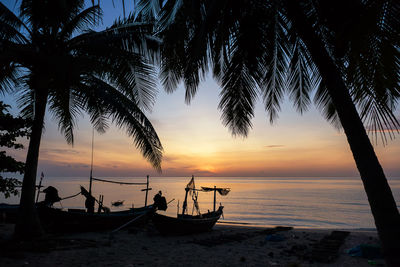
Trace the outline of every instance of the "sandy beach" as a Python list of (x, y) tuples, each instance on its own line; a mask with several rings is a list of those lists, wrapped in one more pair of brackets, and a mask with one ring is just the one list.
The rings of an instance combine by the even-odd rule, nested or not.
[[(181, 236), (162, 236), (150, 225), (143, 228), (122, 230), (112, 235), (108, 233), (89, 233), (49, 235), (39, 241), (23, 243), (13, 243), (10, 239), (14, 225), (4, 224), (0, 226), (1, 239), (0, 266), (353, 266), (385, 266), (382, 259), (369, 260), (365, 258), (349, 256), (347, 250), (361, 244), (378, 244), (377, 234), (373, 231), (335, 231), (327, 229), (292, 229), (283, 227), (273, 228), (266, 228), (217, 224), (211, 232), (193, 235)], [(344, 239), (338, 241), (334, 236)]]

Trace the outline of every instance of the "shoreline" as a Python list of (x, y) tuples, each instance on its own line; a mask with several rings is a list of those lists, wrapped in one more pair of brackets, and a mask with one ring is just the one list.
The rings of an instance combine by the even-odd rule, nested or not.
[(287, 227), (293, 227), (293, 229), (298, 230), (320, 230), (333, 231), (337, 230), (341, 231), (360, 232), (377, 232), (376, 228), (347, 228), (333, 227), (329, 228), (323, 227), (306, 227), (302, 226), (284, 225), (279, 225), (257, 224), (244, 222), (228, 221), (221, 220), (216, 223), (217, 226), (229, 226), (236, 227), (234, 226), (242, 227), (247, 228), (245, 227), (254, 228), (261, 228), (261, 229), (278, 227), (282, 226)]
[[(141, 228), (122, 230), (112, 235), (102, 232), (47, 235), (40, 243), (32, 244), (23, 250), (19, 250), (7, 244), (7, 237), (12, 235), (13, 225), (0, 225), (1, 249), (0, 266), (138, 266), (175, 266), (179, 265), (190, 266), (284, 266), (370, 266), (368, 259), (350, 256), (346, 251), (360, 244), (368, 244), (373, 245), (379, 243), (376, 231), (363, 231), (351, 230), (336, 251), (326, 251), (323, 240), (335, 233), (342, 234), (348, 232), (337, 229), (321, 229), (254, 227), (239, 225), (231, 225), (217, 224), (212, 231), (200, 234), (180, 236), (162, 236), (151, 225)], [(385, 266), (382, 259), (374, 259), (372, 263), (378, 266)]]

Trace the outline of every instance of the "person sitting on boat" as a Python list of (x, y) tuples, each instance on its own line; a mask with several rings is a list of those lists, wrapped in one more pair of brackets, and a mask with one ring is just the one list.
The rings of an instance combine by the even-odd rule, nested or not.
[(86, 197), (85, 204), (85, 208), (87, 209), (87, 213), (94, 213), (95, 202), (95, 198), (91, 195), (90, 194), (86, 196), (84, 197)]
[(49, 186), (42, 191), (45, 193), (45, 200), (38, 203), (39, 205), (43, 205), (48, 207), (52, 207), (55, 202), (59, 202), (61, 199), (58, 194), (58, 190), (54, 187), (53, 186)]
[(154, 202), (153, 206), (159, 210), (164, 210), (164, 212), (167, 208), (167, 203), (165, 197), (162, 196), (162, 191), (160, 191), (153, 197)]
[(87, 213), (94, 213), (95, 202), (95, 198), (84, 188), (81, 185), (81, 194), (86, 197), (85, 204), (85, 208), (87, 209)]

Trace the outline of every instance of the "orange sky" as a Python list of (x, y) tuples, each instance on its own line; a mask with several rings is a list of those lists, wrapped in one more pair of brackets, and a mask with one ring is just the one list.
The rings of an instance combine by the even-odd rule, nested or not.
[[(155, 127), (164, 147), (164, 159), (162, 164), (163, 174), (157, 174), (134, 147), (131, 141), (122, 130), (111, 127), (106, 134), (95, 136), (94, 167), (94, 175), (99, 176), (143, 176), (149, 174), (153, 176), (223, 176), (331, 176), (335, 177), (358, 176), (353, 159), (344, 135), (333, 127), (313, 108), (302, 116), (295, 112), (290, 103), (283, 105), (281, 116), (273, 126), (269, 124), (261, 103), (257, 105), (253, 128), (248, 138), (232, 137), (227, 128), (223, 127), (220, 120), (220, 113), (217, 109), (219, 88), (213, 81), (208, 81), (203, 84), (191, 105), (184, 104), (184, 93), (182, 88), (173, 94), (160, 92), (152, 113), (148, 115)], [(87, 176), (90, 170), (91, 146), (91, 128), (86, 118), (80, 118), (76, 132), (74, 147), (68, 146), (57, 129), (56, 124), (48, 114), (46, 121), (46, 130), (42, 140), (38, 172), (44, 171), (49, 176)], [(388, 176), (400, 177), (400, 137), (383, 146), (380, 142), (374, 147)]]

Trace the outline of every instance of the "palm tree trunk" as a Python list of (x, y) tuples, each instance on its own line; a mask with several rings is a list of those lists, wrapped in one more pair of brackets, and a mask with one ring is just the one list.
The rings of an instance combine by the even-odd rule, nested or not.
[(18, 220), (15, 227), (14, 236), (15, 238), (20, 239), (27, 240), (41, 236), (43, 233), (38, 216), (37, 216), (35, 204), (36, 178), (40, 144), (46, 107), (47, 101), (47, 90), (41, 90), (43, 91), (36, 94), (34, 112), (34, 119), (32, 127), (26, 161), (25, 170), (22, 187), (19, 212)]
[(297, 0), (287, 0), (287, 6), (288, 16), (292, 21), (297, 32), (307, 47), (325, 83), (334, 104), (342, 125), (352, 152), (364, 186), (375, 222), (376, 227), (384, 250), (384, 256), (388, 266), (400, 266), (400, 217), (398, 209), (389, 185), (366, 132), (362, 122), (346, 86), (339, 71), (332, 60), (319, 37), (316, 35), (315, 31), (305, 15), (301, 11), (302, 9)]

